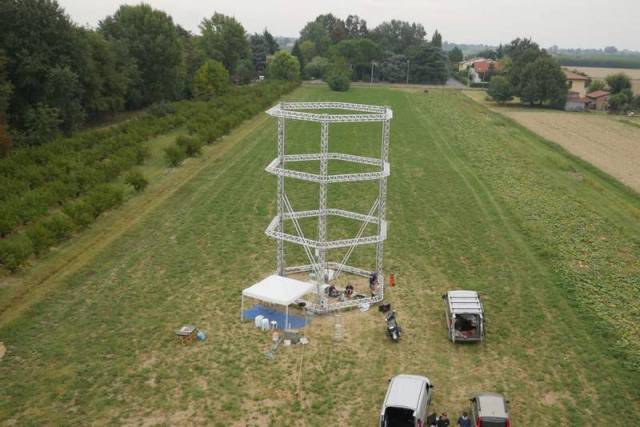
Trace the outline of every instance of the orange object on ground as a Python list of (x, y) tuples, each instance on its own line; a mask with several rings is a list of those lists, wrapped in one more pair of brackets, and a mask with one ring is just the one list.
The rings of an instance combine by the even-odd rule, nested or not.
[(395, 285), (395, 277), (394, 273), (391, 273), (389, 277), (389, 285), (392, 287), (396, 286)]

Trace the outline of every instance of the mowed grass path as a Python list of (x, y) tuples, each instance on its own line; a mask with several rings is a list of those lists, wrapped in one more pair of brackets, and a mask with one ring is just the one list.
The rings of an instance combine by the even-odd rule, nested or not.
[[(316, 318), (307, 330), (311, 345), (281, 350), (275, 362), (267, 361), (261, 353), (269, 347), (269, 337), (238, 321), (240, 290), (274, 270), (274, 244), (262, 234), (274, 210), (275, 180), (262, 170), (275, 155), (275, 125), (271, 120), (230, 147), (160, 206), (17, 319), (0, 329), (0, 338), (9, 350), (0, 363), (0, 421), (22, 424), (93, 424), (334, 425), (374, 425), (389, 377), (400, 372), (428, 375), (436, 386), (433, 408), (454, 415), (466, 408), (470, 394), (483, 390), (504, 392), (510, 399), (514, 425), (599, 425), (605, 419), (633, 420), (640, 416), (637, 325), (640, 267), (640, 200), (604, 176), (544, 143), (540, 138), (452, 91), (419, 92), (358, 88), (335, 94), (322, 87), (304, 86), (290, 97), (297, 100), (342, 100), (391, 106), (394, 110), (388, 204), (389, 236), (386, 246), (386, 268), (396, 272), (398, 286), (387, 293), (406, 332), (400, 344), (390, 344), (384, 334), (384, 323), (378, 311), (344, 313), (346, 340), (334, 344), (331, 318)], [(454, 287), (481, 291), (487, 315), (487, 339), (482, 345), (451, 345), (444, 330), (441, 293)], [(378, 135), (359, 128), (335, 128), (335, 149), (367, 151), (361, 136)], [(194, 323), (207, 331), (207, 340), (188, 347), (178, 346), (171, 333), (182, 323)], [(367, 208), (345, 191), (335, 191), (329, 201)], [(292, 126), (288, 136), (303, 142), (305, 128)], [(293, 193), (312, 203), (310, 193), (292, 187)]]

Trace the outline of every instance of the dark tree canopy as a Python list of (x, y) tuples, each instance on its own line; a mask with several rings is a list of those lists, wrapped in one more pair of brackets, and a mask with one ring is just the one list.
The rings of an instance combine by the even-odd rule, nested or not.
[(491, 78), (488, 89), (488, 95), (494, 100), (499, 103), (504, 103), (513, 99), (509, 82), (507, 78), (503, 76), (495, 76)]
[(347, 37), (347, 31), (345, 22), (331, 14), (325, 15), (319, 15), (314, 21), (308, 22), (300, 32), (300, 43), (308, 40), (314, 44), (316, 50), (315, 54), (323, 56), (327, 55), (331, 45), (337, 43)]
[(490, 49), (486, 49), (481, 51), (474, 55), (475, 56), (482, 58), (492, 59), (493, 60), (497, 60), (499, 56), (497, 51)]
[(302, 70), (306, 66), (300, 45), (299, 40), (296, 40), (292, 49), (291, 53), (298, 61)]
[(4, 120), (9, 104), (10, 98), (13, 91), (13, 87), (11, 83), (8, 79), (6, 69), (7, 59), (4, 51), (0, 50), (0, 121)]
[(251, 62), (253, 65), (253, 69), (255, 73), (263, 75), (265, 73), (267, 61), (267, 56), (273, 54), (278, 51), (279, 47), (274, 37), (265, 29), (262, 34), (255, 33), (249, 37), (249, 42), (251, 54)]
[[(442, 36), (435, 30), (430, 43), (425, 40), (426, 32), (422, 24), (393, 20), (386, 22), (371, 30), (359, 15), (350, 15), (344, 20), (330, 14), (324, 14), (305, 24), (290, 54), (281, 53), (275, 38), (268, 30), (248, 36), (237, 19), (217, 13), (203, 20), (200, 26), (201, 34), (194, 34), (173, 22), (169, 15), (146, 4), (124, 5), (100, 22), (97, 31), (75, 25), (55, 0), (1, 0), (0, 20), (0, 151), (5, 154), (11, 145), (35, 145), (47, 143), (61, 131), (68, 135), (87, 121), (96, 121), (124, 109), (136, 109), (155, 104), (153, 111), (165, 110), (168, 101), (192, 97), (207, 98), (220, 91), (214, 82), (225, 80), (238, 84), (248, 83), (258, 74), (267, 74), (270, 78), (297, 80), (302, 70), (307, 77), (327, 78), (327, 71), (331, 68), (338, 86), (345, 87), (344, 74), (348, 69), (348, 79), (369, 79), (372, 71), (379, 77), (392, 81), (403, 81), (406, 77), (408, 58), (415, 72), (413, 81), (441, 83), (448, 64), (442, 62)], [(231, 77), (219, 79), (219, 67), (208, 60), (219, 61)]]
[(442, 36), (436, 29), (432, 36), (431, 43), (434, 46), (440, 48), (442, 47)]
[(341, 58), (339, 58), (332, 63), (327, 70), (325, 79), (330, 88), (335, 91), (348, 91), (351, 82), (350, 77), (351, 71), (350, 71), (348, 63)]
[(286, 51), (280, 51), (275, 54), (272, 62), (268, 65), (268, 74), (269, 78), (277, 80), (296, 80), (300, 79), (300, 64), (297, 59)]
[(268, 53), (269, 55), (269, 49), (265, 39), (262, 35), (255, 33), (249, 37), (249, 41), (251, 52), (251, 61), (253, 65), (255, 72), (259, 74), (262, 74), (266, 68), (267, 58)]
[(448, 63), (448, 58), (441, 49), (428, 43), (423, 43), (421, 46), (411, 49), (408, 55), (410, 61), (409, 74), (410, 82), (416, 83), (439, 84), (444, 84), (449, 76)]
[(421, 44), (426, 36), (426, 32), (421, 24), (404, 22), (406, 21), (392, 20), (391, 21), (382, 23), (370, 32), (370, 37), (385, 51), (390, 51), (396, 53), (405, 53), (411, 48)]
[(606, 77), (607, 86), (608, 85), (612, 94), (616, 94), (621, 92), (626, 89), (631, 89), (631, 82), (630, 77), (623, 73), (615, 73)]
[(405, 82), (407, 75), (407, 67), (408, 65), (406, 56), (401, 54), (394, 54), (385, 59), (381, 66), (381, 70), (382, 78), (387, 81), (394, 83)]
[(45, 86), (45, 92), (49, 105), (57, 109), (61, 122), (61, 126), (66, 135), (70, 135), (73, 130), (77, 129), (84, 120), (85, 114), (81, 104), (81, 100), (83, 95), (83, 88), (81, 85), (77, 74), (72, 71), (69, 66), (56, 66), (49, 70)]
[(79, 33), (64, 12), (55, 1), (43, 0), (24, 0), (20, 1), (3, 1), (0, 25), (1, 32), (0, 49), (4, 49), (7, 59), (7, 75), (14, 89), (10, 102), (10, 123), (19, 128), (24, 128), (24, 117), (28, 108), (38, 103), (48, 103), (46, 86), (51, 68), (68, 66), (77, 75), (80, 69), (86, 68), (86, 53), (79, 38)]
[[(536, 61), (539, 57), (550, 56), (536, 44), (529, 39), (523, 39), (517, 38), (504, 47), (504, 52), (509, 58), (508, 66), (506, 72), (511, 85), (512, 91), (515, 96), (521, 96), (523, 85), (527, 83), (523, 78), (523, 74), (526, 67)], [(558, 65), (558, 71), (561, 69)]]
[(340, 42), (333, 47), (332, 52), (333, 56), (339, 56), (345, 59), (346, 63), (350, 66), (354, 79), (363, 79), (370, 74), (371, 62), (380, 58), (381, 54), (379, 47), (372, 40), (361, 38), (359, 39), (347, 39)]
[(367, 28), (367, 24), (365, 20), (361, 18), (357, 15), (349, 15), (345, 22), (346, 34), (347, 38), (358, 38), (367, 37), (369, 33)]
[[(442, 36), (436, 29), (430, 42), (425, 40), (427, 33), (421, 24), (395, 20), (384, 22), (372, 30), (368, 28), (365, 20), (356, 15), (350, 15), (343, 21), (331, 14), (317, 16), (315, 20), (307, 23), (300, 33), (300, 37), (293, 46), (292, 54), (299, 59), (303, 70), (307, 70), (306, 65), (317, 56), (329, 59), (331, 69), (335, 69), (334, 65), (342, 61), (348, 66), (350, 77), (355, 80), (370, 80), (372, 71), (379, 78), (389, 81), (405, 81), (407, 73), (407, 59), (414, 61), (416, 73), (412, 81), (435, 83), (439, 84), (446, 82), (448, 71), (448, 59), (442, 50)], [(318, 75), (316, 64), (308, 68), (307, 77)]]
[(163, 100), (169, 100), (178, 98), (181, 92), (182, 58), (182, 49), (177, 30), (171, 17), (164, 12), (157, 10), (146, 4), (142, 4), (134, 6), (122, 5), (117, 12), (100, 23), (100, 29), (108, 39), (122, 41), (132, 56), (135, 58), (139, 73), (139, 78), (134, 83), (134, 89), (140, 96), (139, 100), (132, 95), (128, 101), (135, 106), (140, 106)]
[(79, 76), (80, 80), (84, 87), (83, 103), (88, 117), (93, 119), (98, 118), (105, 114), (113, 113), (124, 109), (127, 97), (130, 92), (130, 87), (138, 72), (134, 61), (124, 43), (117, 41), (108, 42), (100, 32), (86, 30), (82, 30), (88, 46), (89, 58), (87, 70)]
[(316, 56), (306, 65), (304, 70), (304, 74), (306, 78), (317, 79), (321, 79), (325, 77), (325, 74), (329, 66), (329, 62), (325, 57)]
[(226, 16), (216, 12), (211, 18), (204, 19), (200, 25), (202, 36), (201, 40), (203, 49), (207, 55), (211, 58), (222, 62), (231, 75), (234, 73), (238, 61), (245, 59), (249, 59), (251, 54), (249, 43), (246, 37), (244, 28), (235, 18)]
[(561, 107), (565, 106), (568, 89), (567, 90), (566, 78), (559, 65), (554, 59), (547, 55), (541, 55), (533, 62), (526, 65), (522, 71), (520, 91), (520, 97), (523, 102), (533, 105), (535, 103), (541, 105), (546, 102), (555, 107)]
[(6, 68), (6, 64), (7, 60), (4, 52), (0, 50), (0, 158), (7, 156), (11, 149), (12, 144), (8, 130), (8, 125), (6, 119), (6, 114), (13, 88), (7, 77)]
[(229, 74), (223, 64), (215, 60), (209, 59), (197, 70), (194, 77), (193, 86), (194, 97), (201, 99), (209, 99), (215, 96), (221, 95), (228, 91), (230, 85)]
[(185, 71), (185, 96), (189, 97), (193, 96), (193, 80), (196, 72), (201, 65), (207, 60), (207, 56), (202, 47), (200, 36), (195, 36), (185, 30), (181, 30), (178, 25), (178, 33), (180, 34), (181, 44), (183, 48), (182, 54)]
[(502, 50), (504, 54), (509, 56), (515, 61), (520, 59), (526, 53), (531, 50), (537, 52), (541, 51), (541, 50), (538, 44), (534, 42), (529, 38), (515, 38), (510, 44), (503, 46)]
[(590, 83), (588, 87), (588, 91), (589, 93), (594, 92), (599, 90), (603, 90), (607, 87), (605, 81), (599, 79), (595, 79), (590, 82)]
[(264, 39), (269, 54), (275, 54), (280, 48), (277, 42), (271, 33), (266, 29), (263, 32), (262, 36)]
[(463, 61), (464, 57), (463, 58), (463, 53), (461, 49), (457, 47), (454, 47), (448, 54), (450, 62), (454, 63), (461, 62)]

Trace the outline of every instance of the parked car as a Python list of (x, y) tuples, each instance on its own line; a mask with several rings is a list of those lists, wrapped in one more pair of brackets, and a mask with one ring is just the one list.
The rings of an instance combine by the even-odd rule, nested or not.
[(431, 403), (433, 386), (427, 377), (415, 375), (406, 375), (398, 375), (390, 379), (388, 388), (380, 414), (380, 427), (421, 427), (425, 425), (427, 414), (427, 407)]
[(507, 403), (503, 395), (496, 393), (480, 393), (471, 398), (471, 409), (472, 425), (476, 427), (510, 427), (510, 420)]
[(445, 312), (449, 338), (452, 342), (469, 341), (483, 341), (485, 331), (484, 324), (484, 311), (478, 293), (474, 291), (464, 290), (456, 290), (454, 291), (448, 291), (443, 297), (445, 305)]

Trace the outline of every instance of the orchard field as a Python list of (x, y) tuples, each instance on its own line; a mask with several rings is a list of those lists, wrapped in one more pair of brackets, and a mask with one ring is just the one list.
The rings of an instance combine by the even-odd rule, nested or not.
[[(611, 178), (526, 129), (455, 91), (354, 87), (344, 94), (309, 84), (287, 96), (293, 100), (338, 100), (391, 106), (395, 110), (391, 128), (391, 172), (388, 203), (389, 239), (385, 246), (385, 269), (396, 272), (397, 286), (386, 293), (406, 333), (398, 345), (385, 338), (383, 317), (376, 311), (344, 313), (345, 339), (334, 343), (332, 317), (316, 318), (306, 330), (310, 345), (281, 349), (275, 362), (264, 358), (270, 337), (238, 319), (241, 290), (274, 270), (276, 246), (263, 233), (275, 209), (275, 180), (263, 170), (275, 155), (275, 122), (261, 113), (178, 169), (166, 172), (153, 155), (145, 171), (152, 181), (146, 192), (99, 219), (90, 229), (44, 257), (32, 268), (7, 281), (12, 287), (30, 289), (17, 305), (0, 316), (0, 338), (7, 350), (0, 362), (0, 423), (68, 425), (105, 424), (166, 425), (187, 424), (244, 425), (375, 425), (389, 376), (400, 373), (424, 374), (435, 384), (433, 409), (457, 417), (474, 391), (500, 391), (509, 397), (514, 426), (601, 425), (603, 419), (628, 420), (640, 418), (640, 197)], [(477, 289), (484, 298), (488, 335), (482, 345), (453, 345), (446, 340), (441, 294), (448, 289)], [(337, 125), (331, 128), (332, 150), (368, 154), (380, 128)], [(286, 131), (293, 148), (303, 151), (316, 143), (320, 127), (293, 125)], [(175, 342), (172, 331), (183, 323), (194, 323), (207, 332), (207, 340), (184, 347)], [(330, 189), (329, 202), (366, 210), (362, 194)], [(292, 187), (290, 196), (311, 204), (316, 196), (304, 188)], [(160, 136), (150, 142), (166, 146), (168, 138)], [(363, 263), (367, 253), (355, 254)]]

